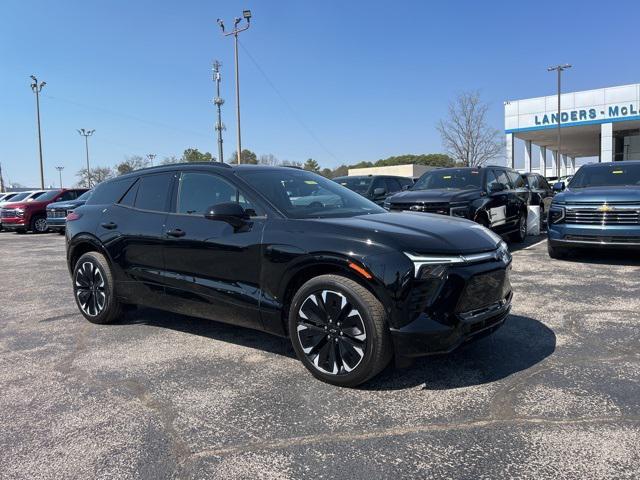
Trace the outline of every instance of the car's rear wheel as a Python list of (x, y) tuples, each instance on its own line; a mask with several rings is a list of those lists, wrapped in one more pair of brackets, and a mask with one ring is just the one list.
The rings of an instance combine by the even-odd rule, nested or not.
[(518, 220), (518, 230), (511, 235), (511, 239), (516, 242), (521, 243), (526, 239), (527, 233), (527, 217), (526, 213), (522, 212), (521, 213)]
[(122, 313), (122, 306), (115, 296), (113, 278), (110, 267), (105, 257), (97, 252), (88, 252), (80, 257), (76, 263), (73, 274), (73, 282), (74, 296), (79, 309), (83, 316), (92, 323), (103, 324), (111, 323), (120, 317)]
[(547, 243), (548, 255), (553, 259), (557, 259), (559, 260), (566, 259), (568, 255), (568, 249), (561, 247), (553, 246), (548, 240)]
[(335, 385), (350, 387), (356, 386), (370, 379), (386, 367), (392, 357), (392, 347), (384, 309), (382, 304), (370, 291), (351, 279), (338, 275), (322, 275), (307, 281), (294, 295), (289, 314), (289, 331), (294, 349), (299, 359), (316, 378)]
[(32, 232), (37, 233), (46, 233), (48, 229), (47, 220), (46, 222), (46, 217), (40, 215), (35, 217), (31, 220), (31, 224), (30, 228)]

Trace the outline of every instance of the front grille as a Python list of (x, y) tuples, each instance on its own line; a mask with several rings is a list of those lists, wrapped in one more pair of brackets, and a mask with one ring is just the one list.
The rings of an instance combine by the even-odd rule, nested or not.
[(449, 203), (443, 202), (437, 203), (393, 203), (389, 206), (391, 210), (404, 211), (416, 211), (428, 213), (433, 213), (438, 214), (449, 215)]
[(0, 213), (0, 216), (3, 218), (13, 218), (17, 217), (17, 213), (15, 209), (2, 209)]
[[(640, 225), (640, 206), (624, 206), (600, 205), (599, 207), (592, 207), (566, 208), (565, 221), (568, 224), (607, 225)], [(605, 209), (611, 209), (608, 211), (602, 211)]]
[(66, 218), (67, 214), (67, 210), (48, 210), (47, 213), (47, 218), (50, 219), (55, 219)]
[(456, 313), (461, 313), (474, 311), (503, 300), (507, 296), (511, 290), (510, 277), (510, 266), (506, 269), (503, 269), (476, 275), (469, 280), (460, 298), (456, 307)]
[(610, 243), (615, 244), (640, 244), (640, 236), (607, 236), (585, 235), (567, 235), (563, 238), (569, 241), (586, 242), (591, 243), (606, 244)]

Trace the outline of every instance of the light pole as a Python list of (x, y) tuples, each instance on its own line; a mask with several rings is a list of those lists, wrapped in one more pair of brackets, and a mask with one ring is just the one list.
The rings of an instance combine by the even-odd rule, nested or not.
[[(234, 26), (233, 30), (229, 32), (225, 32), (224, 22), (217, 18), (217, 22), (221, 29), (224, 36), (234, 35), (235, 59), (235, 72), (236, 94), (237, 133), (237, 163), (241, 164), (241, 141), (240, 118), (240, 103), (239, 80), (238, 44), (238, 34), (243, 31), (247, 30), (250, 26), (251, 12), (250, 10), (243, 10), (243, 17), (237, 17), (234, 20)], [(239, 28), (238, 26), (243, 18), (246, 20), (246, 26)]]
[(43, 87), (46, 85), (46, 81), (39, 82), (37, 78), (33, 75), (29, 76), (32, 80), (31, 88), (34, 93), (36, 97), (37, 124), (38, 134), (39, 156), (40, 167), (41, 185), (41, 189), (44, 189), (44, 176), (43, 157), (42, 152), (41, 129), (40, 115), (39, 100), (39, 95)]
[(58, 170), (59, 174), (60, 187), (61, 189), (63, 188), (62, 177), (62, 172), (65, 167), (63, 166), (55, 166), (56, 170)]
[(558, 152), (556, 160), (556, 175), (559, 180), (561, 171), (560, 167), (562, 154), (561, 151), (561, 77), (562, 71), (572, 67), (572, 65), (568, 64), (564, 64), (550, 67), (546, 70), (550, 71), (557, 71), (557, 114), (558, 116), (557, 121), (558, 123), (557, 128), (557, 132)]
[(96, 129), (90, 130), (86, 130), (83, 128), (77, 130), (79, 134), (85, 138), (86, 155), (87, 171), (87, 176), (88, 188), (90, 189), (92, 188), (91, 181), (90, 165), (89, 161), (89, 157), (88, 138), (93, 135)]
[(213, 101), (217, 109), (217, 121), (215, 125), (215, 130), (217, 131), (218, 151), (218, 162), (224, 162), (223, 151), (223, 145), (222, 132), (225, 128), (221, 119), (221, 107), (224, 103), (224, 99), (220, 97), (220, 81), (221, 83), (220, 67), (223, 65), (217, 60), (213, 63), (214, 80), (216, 83), (216, 96)]
[(147, 154), (147, 158), (152, 166), (153, 166), (153, 162), (156, 157), (156, 154)]

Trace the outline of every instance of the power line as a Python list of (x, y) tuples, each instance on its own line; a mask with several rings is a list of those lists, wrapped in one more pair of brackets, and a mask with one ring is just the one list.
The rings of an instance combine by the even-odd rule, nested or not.
[(255, 59), (250, 53), (242, 42), (238, 42), (248, 57), (256, 67), (269, 85), (274, 91), (289, 110), (293, 117), (298, 123), (313, 139), (326, 153), (332, 157), (339, 163), (341, 162), (336, 155), (331, 152), (310, 128), (305, 123), (280, 91), (271, 80)]

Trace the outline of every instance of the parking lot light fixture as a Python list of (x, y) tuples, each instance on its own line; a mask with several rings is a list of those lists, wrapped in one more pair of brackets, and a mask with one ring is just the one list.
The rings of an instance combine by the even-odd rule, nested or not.
[(556, 167), (556, 175), (559, 180), (561, 171), (560, 164), (561, 166), (561, 157), (562, 153), (561, 148), (561, 75), (563, 71), (573, 66), (569, 64), (564, 64), (548, 67), (547, 71), (557, 71), (557, 138), (558, 146), (557, 150)]
[[(250, 20), (252, 15), (250, 10), (243, 10), (243, 17), (240, 17), (236, 17), (234, 20), (234, 27), (232, 31), (226, 32), (224, 24), (221, 19), (217, 19), (217, 22), (224, 36), (229, 36), (233, 35), (234, 39), (235, 65), (236, 100), (237, 132), (237, 163), (241, 164), (241, 150), (242, 152), (241, 142), (240, 111), (239, 73), (238, 48), (238, 34), (243, 31), (247, 30), (250, 26)], [(243, 18), (246, 20), (246, 24), (242, 27), (238, 27)]]
[(42, 89), (47, 83), (44, 81), (39, 82), (35, 75), (31, 75), (30, 77), (32, 81), (31, 88), (35, 95), (36, 99), (37, 128), (38, 134), (38, 143), (39, 153), (40, 171), (41, 189), (44, 189), (44, 169), (43, 164), (42, 143), (41, 128), (40, 115), (39, 96)]
[(86, 158), (87, 170), (87, 180), (88, 188), (90, 189), (92, 188), (90, 167), (89, 156), (88, 137), (92, 136), (96, 129), (88, 130), (82, 128), (77, 130), (80, 135), (85, 137)]

